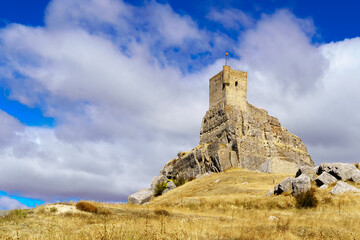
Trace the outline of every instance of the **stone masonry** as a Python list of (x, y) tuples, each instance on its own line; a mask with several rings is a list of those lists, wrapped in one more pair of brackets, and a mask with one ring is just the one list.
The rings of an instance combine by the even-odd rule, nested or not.
[(278, 119), (269, 115), (266, 110), (257, 108), (247, 102), (246, 96), (247, 92), (247, 73), (240, 71), (231, 69), (230, 66), (224, 66), (222, 71), (209, 80), (209, 109), (203, 118), (200, 133), (200, 144), (192, 150), (188, 152), (179, 154), (178, 157), (167, 163), (161, 171), (161, 175), (175, 179), (179, 177), (189, 178), (198, 176), (207, 172), (218, 172), (223, 171), (231, 167), (235, 167), (266, 172), (295, 173), (300, 166), (315, 166), (315, 165), (300, 138), (292, 134), (282, 127)]

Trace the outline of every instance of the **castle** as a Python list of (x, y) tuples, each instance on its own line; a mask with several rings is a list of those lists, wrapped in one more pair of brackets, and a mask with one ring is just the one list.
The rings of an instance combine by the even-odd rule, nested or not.
[(161, 171), (160, 174), (169, 178), (175, 179), (179, 177), (185, 178), (198, 176), (207, 172), (218, 172), (223, 171), (231, 167), (238, 167), (246, 169), (267, 172), (293, 173), (301, 166), (315, 166), (315, 165), (300, 138), (292, 134), (282, 127), (277, 118), (268, 115), (267, 111), (262, 109), (257, 108), (247, 102), (247, 73), (242, 71), (234, 70), (229, 66), (225, 64), (222, 71), (209, 79), (209, 109), (206, 113), (202, 121), (200, 133), (200, 144), (190, 151), (181, 153), (174, 159), (167, 163)]

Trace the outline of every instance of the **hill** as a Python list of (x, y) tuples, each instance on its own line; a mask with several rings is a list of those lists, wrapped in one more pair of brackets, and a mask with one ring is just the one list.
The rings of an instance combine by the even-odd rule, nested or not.
[[(359, 195), (330, 196), (329, 189), (323, 190), (317, 190), (315, 194), (319, 201), (319, 205), (315, 208), (309, 209), (297, 209), (295, 200), (290, 194), (266, 197), (266, 193), (287, 176), (287, 174), (263, 173), (237, 169), (228, 169), (227, 171), (206, 176), (187, 183), (163, 195), (144, 205), (120, 204), (89, 202), (98, 209), (92, 213), (77, 210), (74, 203), (67, 204), (61, 203), (42, 206), (28, 210), (15, 210), (9, 215), (0, 219), (1, 228), (0, 233), (0, 239), (356, 239), (360, 238), (359, 228), (360, 206)], [(359, 184), (348, 183), (359, 187)]]

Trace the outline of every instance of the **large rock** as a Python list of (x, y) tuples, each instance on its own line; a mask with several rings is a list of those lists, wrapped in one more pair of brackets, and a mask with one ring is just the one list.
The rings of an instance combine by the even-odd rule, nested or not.
[(294, 179), (293, 178), (292, 187), (292, 195), (294, 196), (298, 196), (296, 195), (302, 194), (310, 190), (311, 188), (311, 184), (310, 177), (304, 174), (303, 174), (298, 177)]
[(176, 186), (172, 181), (168, 181), (167, 183), (167, 187), (166, 188), (163, 192), (162, 194), (164, 194), (176, 188)]
[(285, 179), (281, 182), (282, 183), (277, 184), (274, 189), (274, 194), (277, 195), (278, 195), (284, 192), (291, 192), (292, 190), (292, 184), (294, 180), (294, 178), (293, 177), (289, 177)]
[(128, 196), (128, 203), (139, 204), (143, 204), (150, 201), (153, 197), (153, 190), (149, 188), (143, 188), (145, 189), (141, 189), (137, 192)]
[(157, 176), (153, 177), (151, 184), (151, 188), (154, 190), (157, 184), (161, 182), (167, 182), (168, 178), (166, 176), (160, 175), (161, 176)]
[(209, 80), (209, 87), (210, 99), (209, 108), (202, 121), (200, 132), (200, 144), (191, 151), (178, 154), (178, 157), (167, 163), (160, 173), (168, 178), (176, 179), (180, 177), (188, 178), (197, 176), (209, 172), (220, 172), (232, 167), (238, 167), (250, 170), (260, 170), (264, 172), (271, 172), (295, 174), (299, 166), (315, 166), (305, 146), (299, 137), (292, 134), (282, 126), (277, 118), (270, 116), (266, 110), (257, 108), (247, 102), (246, 98), (247, 84), (247, 73), (231, 69), (229, 66), (224, 66), (223, 70)]
[(325, 185), (329, 185), (334, 182), (337, 182), (338, 181), (337, 178), (336, 178), (330, 174), (326, 172), (323, 172), (322, 174), (315, 179), (316, 185), (320, 187), (320, 186)]
[(354, 173), (359, 173), (360, 171), (355, 165), (346, 163), (342, 163), (338, 162), (339, 163), (326, 163), (322, 164), (319, 166), (317, 174), (319, 175), (324, 172), (326, 172), (330, 174), (339, 180), (345, 181), (350, 179), (352, 175), (356, 174)]
[(353, 173), (350, 179), (351, 180), (356, 183), (360, 183), (360, 172), (356, 172), (354, 173)]
[(348, 184), (344, 182), (340, 181), (338, 181), (334, 188), (329, 192), (332, 194), (337, 195), (342, 194), (348, 192), (360, 192), (360, 189), (359, 189)]
[(299, 167), (295, 175), (295, 178), (301, 176), (299, 175), (304, 175), (302, 174), (309, 176), (311, 180), (315, 180), (316, 177), (317, 167), (304, 166), (300, 166), (302, 167)]

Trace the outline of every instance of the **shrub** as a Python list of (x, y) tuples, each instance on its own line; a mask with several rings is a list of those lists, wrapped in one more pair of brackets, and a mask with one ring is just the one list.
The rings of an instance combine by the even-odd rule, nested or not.
[(170, 214), (167, 210), (163, 209), (158, 209), (154, 210), (155, 215), (158, 215), (169, 216)]
[(186, 181), (184, 177), (179, 177), (179, 178), (173, 181), (176, 186), (177, 187), (182, 185), (185, 184), (185, 180)]
[(81, 201), (76, 204), (76, 208), (79, 210), (92, 213), (96, 213), (98, 212), (98, 208), (92, 204), (88, 202), (84, 201)]
[(311, 189), (306, 192), (295, 196), (296, 202), (296, 207), (299, 208), (312, 208), (317, 206), (318, 204), (318, 200), (315, 195), (315, 190), (313, 189)]
[(161, 181), (162, 182), (158, 182), (155, 187), (154, 192), (154, 196), (158, 196), (162, 195), (163, 191), (167, 188), (167, 182)]
[(189, 182), (192, 181), (196, 179), (195, 177), (190, 177), (186, 180)]

